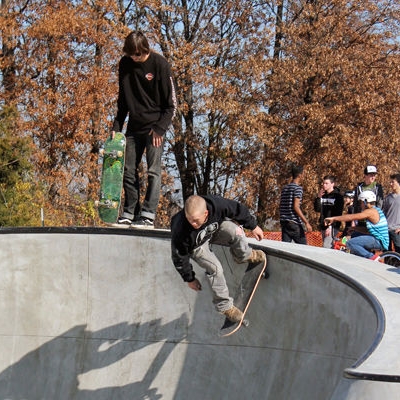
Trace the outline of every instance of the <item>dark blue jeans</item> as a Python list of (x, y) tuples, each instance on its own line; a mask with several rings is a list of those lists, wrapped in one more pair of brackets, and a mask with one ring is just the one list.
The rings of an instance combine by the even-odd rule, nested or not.
[[(126, 149), (124, 175), (124, 179), (123, 184), (125, 197), (123, 217), (133, 219), (138, 216), (142, 216), (154, 220), (159, 201), (161, 186), (161, 158), (164, 146), (156, 147), (152, 146), (152, 135), (144, 134), (133, 134), (128, 132), (126, 136)], [(145, 198), (142, 207), (140, 203), (140, 191), (139, 168), (143, 155), (146, 150), (147, 176), (147, 186)]]
[(292, 239), (295, 243), (302, 244), (307, 244), (306, 235), (305, 237), (305, 232), (302, 225), (294, 223), (295, 222), (289, 221), (281, 221), (282, 237), (282, 241), (285, 242), (292, 242)]
[(393, 230), (389, 230), (389, 235), (391, 243), (394, 245), (394, 248), (396, 252), (400, 253), (400, 233), (397, 233), (396, 235), (394, 228)]
[(351, 239), (347, 241), (346, 246), (350, 251), (350, 253), (367, 258), (371, 258), (374, 254), (371, 250), (376, 249), (384, 250), (381, 243), (374, 236), (366, 234), (360, 234), (356, 235), (352, 235)]

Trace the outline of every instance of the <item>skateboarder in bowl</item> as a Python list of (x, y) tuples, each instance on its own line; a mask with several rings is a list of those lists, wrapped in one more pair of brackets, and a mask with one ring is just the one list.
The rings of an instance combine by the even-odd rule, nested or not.
[(257, 224), (255, 217), (251, 215), (247, 207), (238, 202), (218, 196), (210, 195), (201, 196), (193, 195), (186, 200), (184, 208), (173, 217), (171, 223), (172, 241), (171, 246), (173, 263), (178, 272), (191, 289), (198, 291), (202, 289), (201, 284), (195, 275), (190, 259), (194, 260), (200, 267), (204, 269), (212, 290), (215, 309), (234, 322), (240, 321), (243, 312), (233, 305), (233, 301), (226, 283), (221, 263), (212, 250), (212, 244), (228, 246), (235, 261), (239, 263), (250, 262), (254, 263), (263, 262), (266, 257), (264, 251), (251, 249), (247, 241), (243, 228), (249, 229), (254, 237), (259, 241), (263, 239), (263, 231)]

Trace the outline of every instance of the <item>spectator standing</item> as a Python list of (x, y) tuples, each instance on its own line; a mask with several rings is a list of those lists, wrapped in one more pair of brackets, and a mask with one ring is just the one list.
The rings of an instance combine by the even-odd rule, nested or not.
[(382, 209), (386, 217), (388, 224), (390, 241), (394, 248), (396, 252), (400, 253), (400, 173), (390, 175), (390, 185), (392, 192), (386, 196), (384, 200)]
[(300, 185), (303, 178), (304, 171), (302, 166), (294, 166), (292, 169), (292, 178), (291, 182), (283, 187), (280, 200), (280, 221), (282, 233), (282, 242), (289, 242), (293, 241), (299, 244), (307, 244), (307, 240), (305, 235), (305, 231), (302, 225), (304, 222), (307, 233), (313, 230), (301, 209), (301, 205), (303, 197), (303, 187)]
[(324, 219), (329, 217), (342, 215), (344, 202), (343, 196), (340, 194), (340, 190), (335, 186), (336, 178), (331, 175), (326, 175), (323, 179), (322, 187), (314, 201), (314, 211), (319, 212), (320, 214), (320, 223), (319, 227), (321, 231), (323, 247), (328, 248), (333, 248), (334, 240), (340, 228), (340, 222), (335, 222), (327, 227), (325, 224)]
[(376, 207), (382, 208), (383, 201), (384, 195), (383, 188), (381, 184), (376, 182), (376, 176), (378, 172), (376, 166), (372, 165), (367, 165), (364, 170), (364, 180), (357, 185), (354, 191), (355, 192), (354, 203), (355, 208), (354, 212), (357, 213), (361, 212), (361, 206), (358, 200), (360, 195), (364, 191), (371, 191), (375, 194), (376, 198)]
[[(345, 191), (344, 196), (343, 194), (344, 202), (344, 214), (354, 214), (354, 191)], [(355, 225), (355, 221), (346, 221), (348, 222), (343, 222), (344, 225), (343, 234), (342, 236), (349, 236), (348, 230), (353, 226)]]

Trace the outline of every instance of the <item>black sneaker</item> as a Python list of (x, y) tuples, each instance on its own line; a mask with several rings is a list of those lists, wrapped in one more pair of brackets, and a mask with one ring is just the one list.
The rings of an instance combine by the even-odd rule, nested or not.
[(130, 226), (132, 224), (132, 220), (128, 218), (124, 217), (119, 217), (117, 223), (121, 225), (125, 225)]
[(141, 217), (131, 222), (130, 228), (143, 229), (154, 229), (154, 221), (148, 218), (144, 217)]

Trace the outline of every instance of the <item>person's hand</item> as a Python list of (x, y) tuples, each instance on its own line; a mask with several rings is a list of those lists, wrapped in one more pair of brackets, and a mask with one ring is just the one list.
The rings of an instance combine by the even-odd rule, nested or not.
[(324, 219), (325, 226), (330, 226), (334, 221), (332, 220), (335, 220), (331, 217), (327, 218)]
[(115, 138), (115, 131), (111, 131), (111, 135), (110, 136), (112, 140)]
[(264, 238), (264, 234), (262, 229), (258, 226), (256, 228), (251, 231), (252, 236), (256, 238), (259, 242), (260, 241)]
[(188, 286), (192, 289), (196, 291), (201, 291), (202, 289), (201, 283), (195, 278), (193, 281), (189, 282), (188, 281)]
[(158, 135), (154, 130), (151, 130), (149, 134), (150, 135), (152, 135), (152, 143), (154, 147), (160, 147), (162, 145), (163, 141), (163, 137), (162, 135)]
[(308, 221), (305, 225), (306, 229), (306, 232), (312, 232), (312, 227)]

